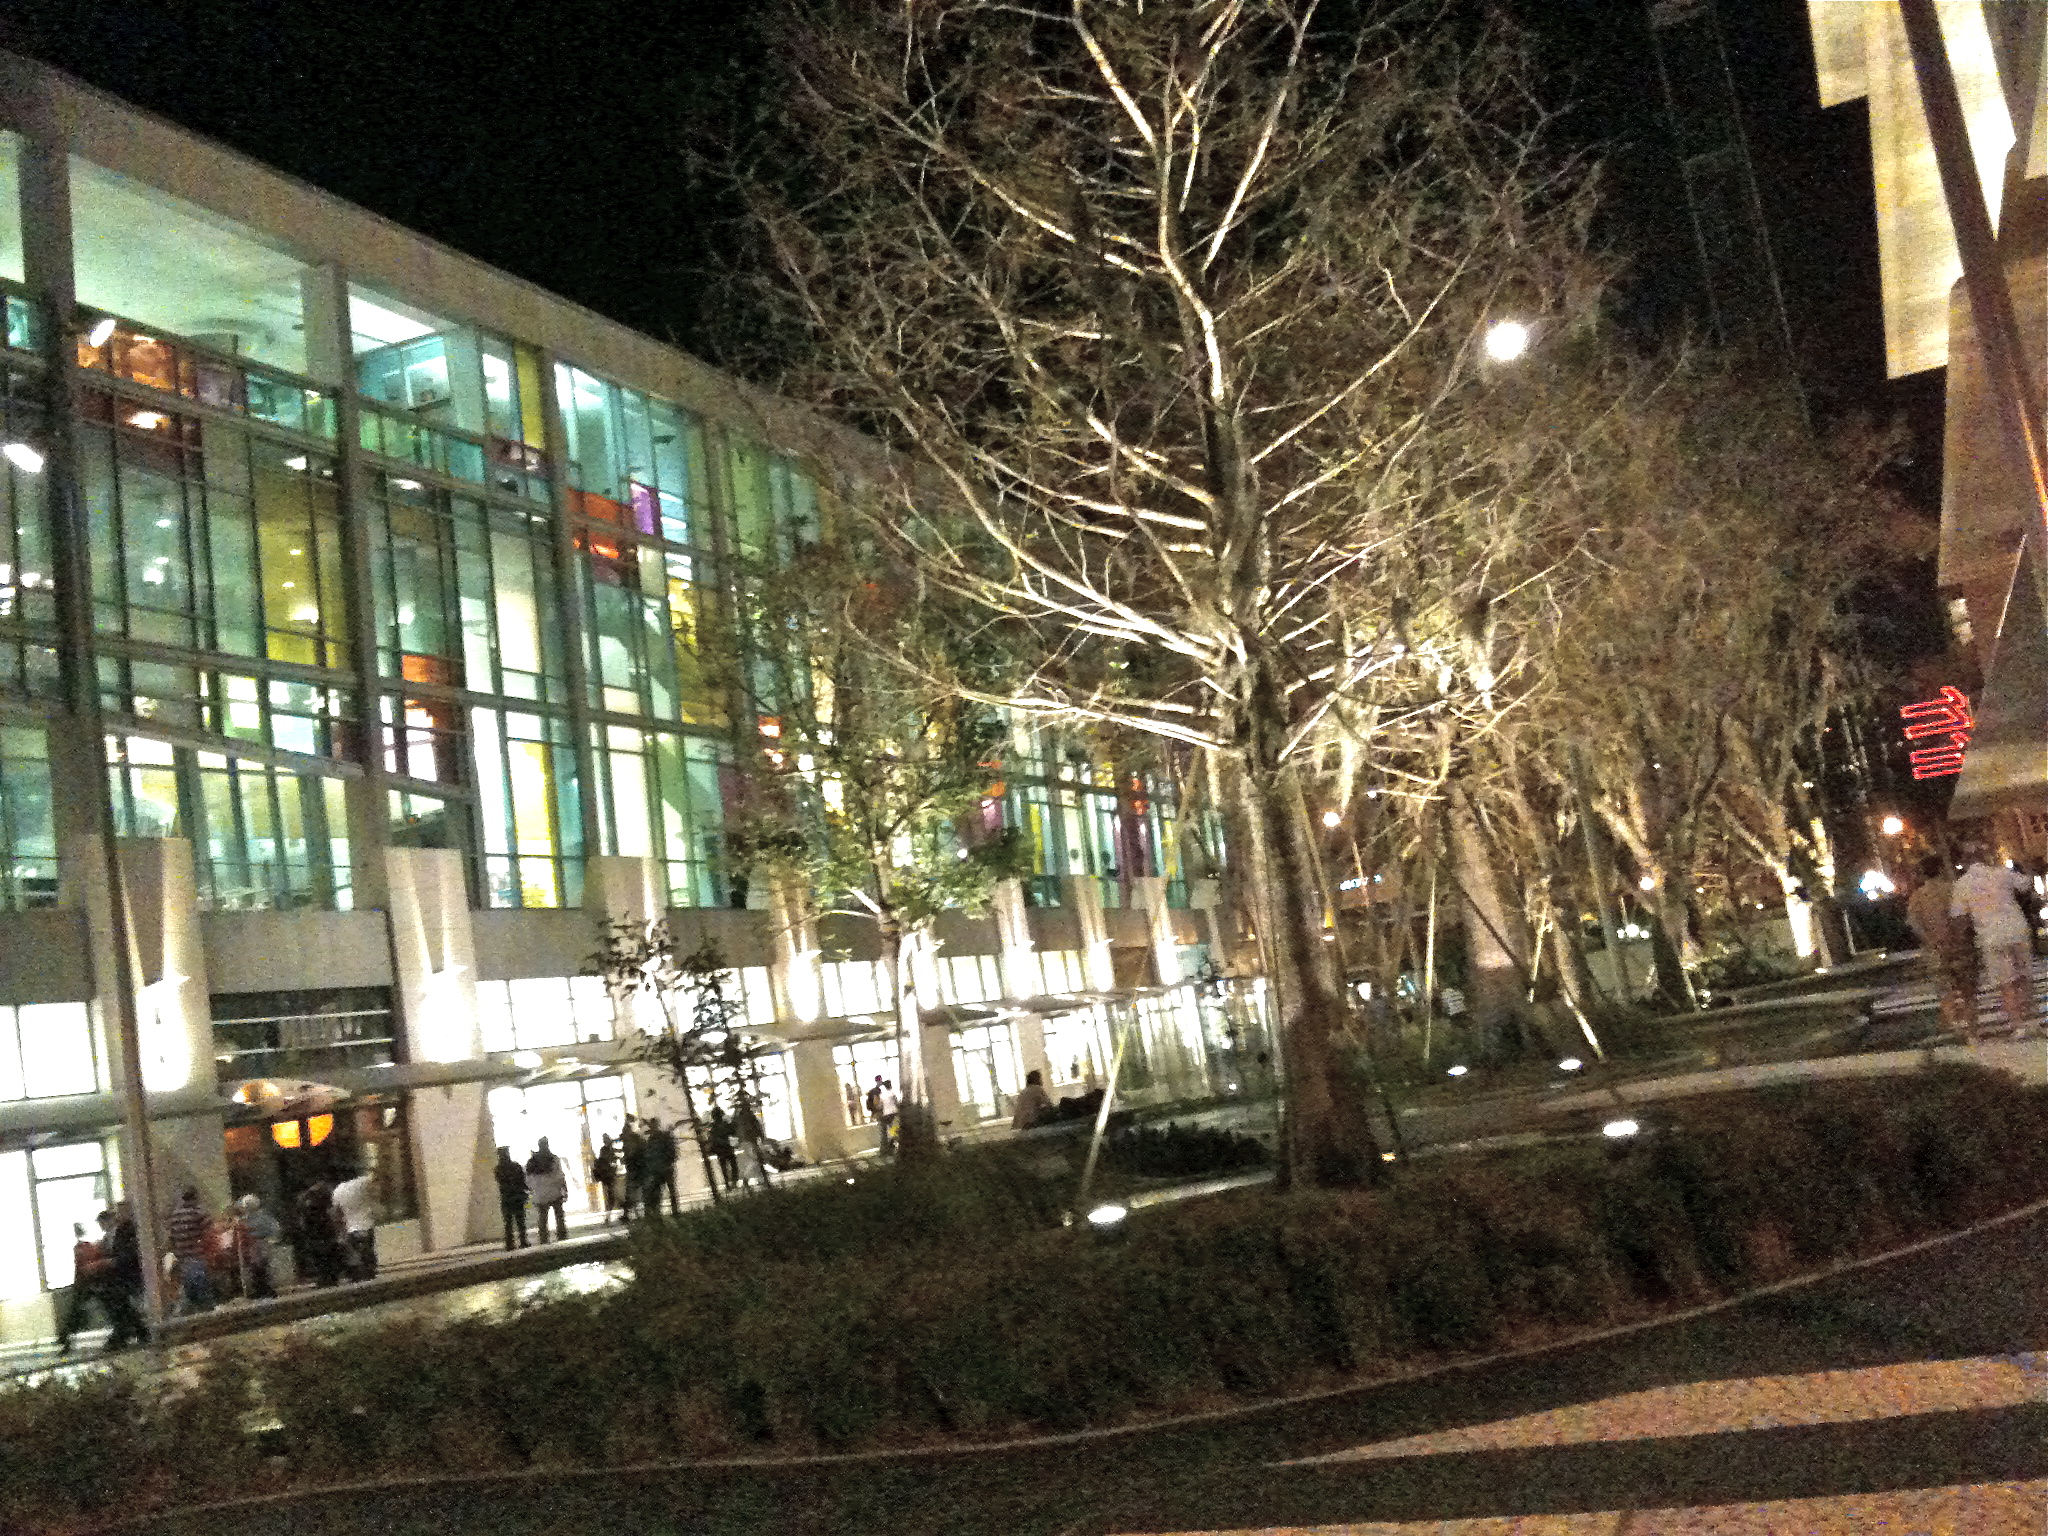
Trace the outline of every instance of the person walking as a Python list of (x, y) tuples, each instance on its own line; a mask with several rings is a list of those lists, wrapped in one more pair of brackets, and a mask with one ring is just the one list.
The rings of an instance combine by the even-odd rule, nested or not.
[(338, 1215), (347, 1257), (347, 1267), (350, 1278), (356, 1281), (367, 1281), (376, 1278), (378, 1267), (375, 1240), (375, 1197), (371, 1172), (365, 1167), (334, 1188), (332, 1202)]
[(187, 1184), (166, 1223), (167, 1243), (173, 1255), (180, 1288), (179, 1313), (211, 1311), (216, 1303), (208, 1263), (210, 1225), (196, 1186)]
[(879, 1128), (879, 1150), (883, 1156), (893, 1156), (897, 1149), (897, 1124), (901, 1109), (901, 1097), (894, 1088), (892, 1080), (879, 1080), (876, 1120)]
[(739, 1176), (734, 1144), (732, 1124), (722, 1106), (713, 1105), (706, 1128), (706, 1148), (715, 1160), (723, 1186), (728, 1192), (736, 1186)]
[(733, 1119), (733, 1133), (738, 1146), (742, 1182), (759, 1184), (764, 1190), (767, 1186), (767, 1161), (763, 1145), (764, 1131), (751, 1098), (742, 1096)]
[(635, 1207), (644, 1194), (647, 1163), (647, 1144), (645, 1135), (638, 1127), (636, 1117), (627, 1116), (620, 1138), (620, 1151), (622, 1175), (622, 1220), (630, 1222)]
[(648, 1151), (647, 1211), (658, 1215), (663, 1191), (667, 1194), (671, 1216), (681, 1214), (677, 1182), (678, 1143), (674, 1131), (651, 1116), (647, 1121)]
[(621, 1171), (619, 1150), (611, 1135), (607, 1133), (602, 1136), (600, 1146), (592, 1165), (592, 1171), (598, 1186), (603, 1206), (603, 1222), (608, 1225), (614, 1211), (619, 1208), (618, 1185)]
[(106, 1263), (99, 1273), (98, 1293), (111, 1329), (105, 1348), (109, 1354), (148, 1340), (149, 1330), (143, 1315), (144, 1282), (139, 1237), (130, 1205), (125, 1201), (99, 1213), (97, 1221), (102, 1233), (100, 1246)]
[[(65, 1297), (58, 1318), (59, 1355), (71, 1353), (73, 1336), (89, 1324), (90, 1304), (98, 1297), (107, 1260), (98, 1242), (88, 1237), (83, 1223), (73, 1223), (73, 1279)], [(108, 1312), (111, 1327), (111, 1311), (102, 1302), (102, 1312)]]
[(280, 1223), (264, 1208), (260, 1197), (253, 1192), (244, 1195), (237, 1204), (232, 1233), (243, 1296), (248, 1300), (271, 1299), (277, 1295), (273, 1278), (272, 1249), (280, 1231)]
[(497, 1147), (498, 1158), (494, 1171), (504, 1232), (504, 1247), (508, 1252), (514, 1248), (514, 1234), (516, 1228), (518, 1248), (529, 1247), (526, 1213), (529, 1190), (527, 1175), (511, 1155), (508, 1147)]
[(1026, 1130), (1044, 1121), (1052, 1112), (1052, 1102), (1043, 1085), (1041, 1070), (1033, 1069), (1027, 1072), (1024, 1085), (1013, 1101), (1012, 1130), (1017, 1131)]
[(318, 1180), (303, 1191), (295, 1204), (293, 1215), (297, 1232), (295, 1256), (300, 1274), (318, 1288), (338, 1284), (345, 1270), (345, 1249), (340, 1227), (340, 1219), (333, 1203), (333, 1185), (325, 1180)]
[(549, 1214), (554, 1216), (556, 1240), (566, 1240), (565, 1206), (567, 1190), (567, 1170), (561, 1158), (551, 1150), (548, 1137), (542, 1136), (525, 1166), (528, 1191), (538, 1220), (538, 1240), (544, 1244), (549, 1241)]
[(2007, 1021), (2020, 1037), (2036, 1034), (2030, 921), (2019, 903), (2032, 895), (2031, 881), (2022, 873), (1991, 863), (1989, 854), (1981, 847), (1971, 850), (1971, 862), (1953, 886), (1950, 916), (1969, 919), (1985, 978), (1999, 987)]
[(1954, 885), (1948, 862), (1939, 855), (1930, 855), (1920, 864), (1921, 881), (1907, 902), (1906, 919), (1921, 944), (1923, 962), (1936, 986), (1943, 1026), (1960, 1034), (1968, 1045), (1978, 1044), (1977, 969), (1976, 953), (1967, 928), (1950, 914)]

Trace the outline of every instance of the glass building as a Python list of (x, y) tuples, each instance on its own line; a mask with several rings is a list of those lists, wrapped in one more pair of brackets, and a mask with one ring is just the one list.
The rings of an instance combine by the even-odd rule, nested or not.
[[(666, 916), (686, 935), (716, 940), (738, 969), (773, 1128), (819, 1159), (866, 1148), (855, 1081), (892, 1049), (873, 936), (851, 928), (797, 949), (725, 860), (736, 724), (699, 641), (726, 601), (721, 569), (790, 547), (879, 468), (878, 452), (843, 429), (738, 385), (682, 354), (19, 58), (0, 58), (0, 981), (0, 1217), (39, 1239), (0, 1270), (0, 1332), (35, 1327), (20, 1303), (68, 1282), (70, 1226), (124, 1193), (118, 1087), (142, 1078), (160, 1194), (197, 1182), (212, 1206), (253, 1191), (285, 1212), (306, 1184), (357, 1167), (376, 1174), (387, 1253), (464, 1244), (494, 1144), (524, 1154), (541, 1134), (575, 1162), (631, 1111), (676, 1115), (674, 1091), (624, 1059), (611, 1001), (583, 971), (601, 920)], [(1104, 992), (1180, 981), (1214, 941), (1165, 774), (1129, 771), (1021, 725), (984, 819), (1028, 830), (1038, 870), (985, 917), (949, 920), (932, 985), (968, 1019), (932, 1059), (940, 1113), (962, 1128), (1001, 1120), (1025, 1070), (1079, 1083), (1106, 1059)], [(1150, 1005), (1144, 1030), (1199, 1061), (1203, 1023), (1190, 1003), (1184, 1019)], [(125, 964), (135, 998), (136, 1059), (124, 1058), (116, 982)]]

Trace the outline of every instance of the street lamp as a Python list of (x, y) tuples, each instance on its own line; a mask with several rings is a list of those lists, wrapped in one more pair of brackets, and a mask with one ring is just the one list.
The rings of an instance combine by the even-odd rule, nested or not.
[(1335, 809), (1329, 809), (1322, 813), (1321, 822), (1326, 829), (1334, 829), (1340, 826), (1344, 820), (1341, 812)]
[(1886, 836), (1898, 836), (1904, 831), (1906, 825), (1902, 818), (1895, 814), (1891, 814), (1884, 817), (1881, 823), (1881, 832)]
[(1508, 362), (1516, 360), (1526, 352), (1531, 339), (1529, 327), (1520, 321), (1502, 320), (1489, 327), (1484, 337), (1484, 346), (1487, 357), (1494, 362)]

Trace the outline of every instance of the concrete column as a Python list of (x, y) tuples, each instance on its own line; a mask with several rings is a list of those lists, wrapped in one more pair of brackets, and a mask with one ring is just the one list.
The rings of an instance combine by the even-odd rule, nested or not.
[(771, 990), (778, 1020), (799, 1023), (814, 1023), (823, 1012), (822, 962), (817, 926), (808, 890), (781, 876), (769, 884), (772, 958), (769, 969)]
[[(385, 852), (396, 1010), (409, 1061), (434, 1063), (468, 1061), (482, 1054), (473, 935), (461, 856), (454, 850), (392, 849)], [(435, 1252), (495, 1234), (495, 1202), (476, 1199), (477, 1182), (491, 1180), (484, 1088), (480, 1083), (419, 1090), (409, 1097), (410, 1125), (424, 1249)], [(480, 1232), (474, 1224), (480, 1209), (490, 1211), (489, 1223)]]
[(1173, 985), (1181, 981), (1180, 945), (1172, 911), (1166, 901), (1166, 880), (1161, 876), (1136, 877), (1132, 882), (1133, 903), (1146, 914), (1150, 946), (1153, 951), (1155, 974), (1160, 985)]
[(345, 387), (353, 385), (353, 350), (345, 274), (335, 264), (327, 264), (305, 270), (299, 279), (306, 375), (320, 383)]
[(872, 1129), (865, 1126), (847, 1128), (843, 1094), (831, 1058), (830, 1040), (798, 1040), (791, 1045), (790, 1055), (804, 1155), (811, 1162), (823, 1162), (847, 1155), (863, 1136), (872, 1143)]
[[(592, 948), (600, 942), (600, 928), (613, 923), (627, 923), (644, 930), (646, 925), (666, 918), (665, 893), (657, 883), (658, 867), (653, 859), (641, 856), (605, 855), (586, 860), (582, 906), (591, 921)], [(664, 1025), (657, 1002), (643, 992), (614, 997), (615, 1030), (622, 1036), (634, 1030), (660, 1031)]]
[(1107, 992), (1115, 989), (1114, 969), (1109, 936), (1101, 902), (1100, 886), (1094, 877), (1085, 875), (1062, 876), (1064, 906), (1075, 913), (1079, 927), (1084, 986), (1090, 990)]
[(1032, 935), (1022, 881), (1005, 879), (994, 886), (991, 897), (991, 914), (995, 919), (998, 936), (998, 966), (1005, 999), (1022, 1000), (1040, 995), (1045, 989)]
[[(117, 857), (128, 898), (130, 963), (137, 1002), (142, 1079), (148, 1094), (212, 1095), (217, 1089), (209, 993), (197, 911), (197, 896), (191, 843), (183, 839), (134, 839), (117, 844)], [(229, 1193), (222, 1118), (217, 1114), (151, 1121), (151, 1135), (159, 1180), (159, 1201), (168, 1205), (186, 1184), (198, 1184), (209, 1210), (225, 1204)], [(109, 1004), (103, 997), (98, 1004), (104, 1018)]]

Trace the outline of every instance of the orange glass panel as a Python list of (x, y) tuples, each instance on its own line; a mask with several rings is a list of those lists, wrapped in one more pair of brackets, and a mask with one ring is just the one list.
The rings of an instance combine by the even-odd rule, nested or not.
[(272, 1140), (282, 1149), (295, 1149), (301, 1146), (301, 1127), (298, 1121), (275, 1122), (271, 1127)]
[(316, 1146), (322, 1144), (333, 1131), (335, 1117), (330, 1113), (310, 1116), (307, 1122), (310, 1134), (310, 1144)]

